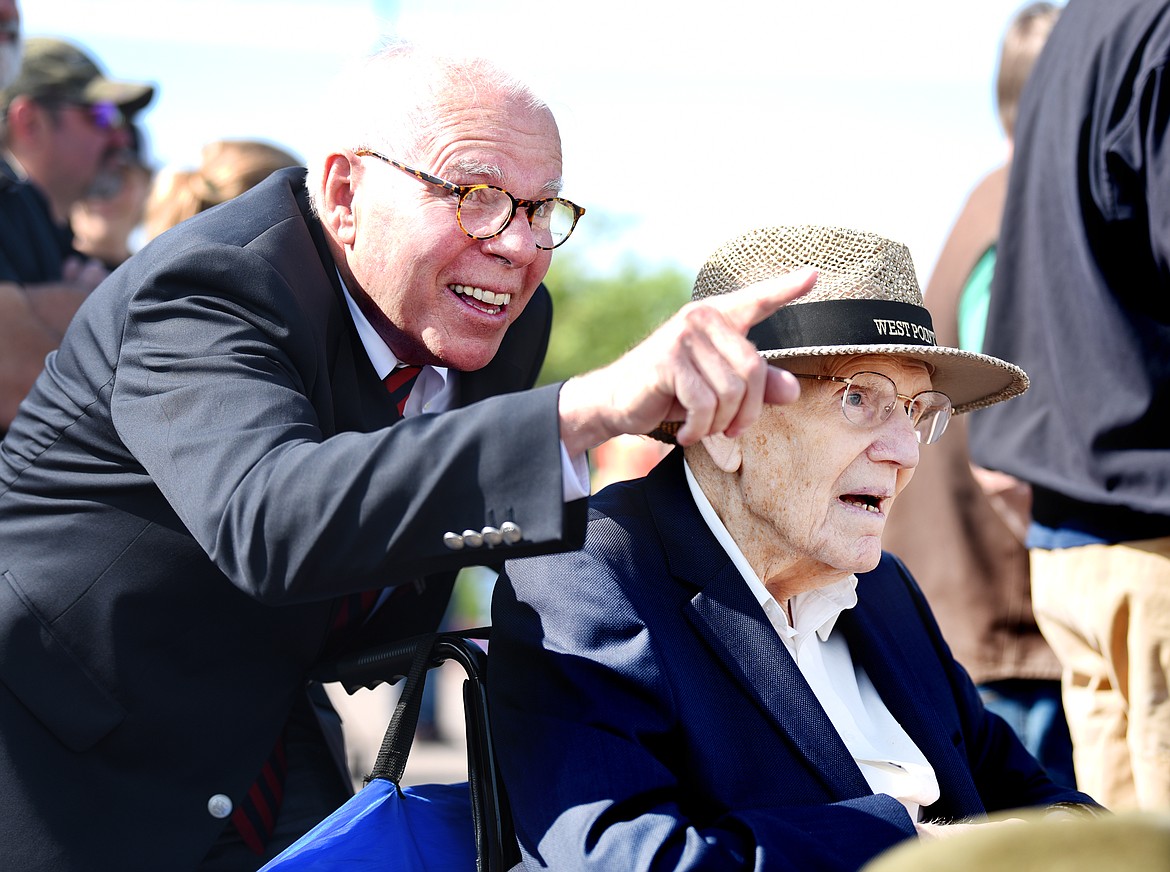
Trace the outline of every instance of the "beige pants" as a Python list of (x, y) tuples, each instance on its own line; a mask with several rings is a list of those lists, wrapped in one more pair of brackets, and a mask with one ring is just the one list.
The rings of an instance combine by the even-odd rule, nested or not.
[(1062, 664), (1063, 697), (1074, 748), (1074, 764), (1079, 788), (1110, 809), (1170, 810), (1170, 537), (1108, 546), (1094, 545), (1065, 549), (1031, 551), (1032, 601), (1038, 625)]

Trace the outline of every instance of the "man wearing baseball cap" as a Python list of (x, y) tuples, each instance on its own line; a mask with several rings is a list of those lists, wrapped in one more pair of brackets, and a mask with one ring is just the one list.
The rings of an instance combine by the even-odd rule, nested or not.
[(110, 79), (91, 56), (70, 42), (35, 37), (24, 42), (22, 62), (17, 77), (0, 92), (0, 436), (43, 365), (45, 355), (56, 346), (77, 307), (106, 274), (105, 268), (80, 256), (73, 248), (68, 216), (72, 205), (84, 197), (116, 163), (119, 152), (130, 145), (126, 122), (152, 101), (155, 90), (152, 85)]
[(14, 81), (19, 72), (22, 51), (19, 7), (15, 0), (0, 0), (0, 89), (7, 87), (10, 82)]

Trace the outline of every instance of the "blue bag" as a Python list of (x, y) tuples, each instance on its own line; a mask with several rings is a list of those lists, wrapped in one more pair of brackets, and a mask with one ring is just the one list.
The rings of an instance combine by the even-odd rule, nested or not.
[(435, 872), (442, 870), (470, 872), (478, 867), (468, 782), (453, 784), (427, 784), (402, 788), (385, 778), (375, 778), (336, 811), (262, 868), (261, 872), (332, 872), (343, 869), (359, 872)]
[[(459, 633), (434, 633), (367, 652), (321, 669), (317, 674), (321, 681), (341, 681), (348, 691), (407, 676), (405, 685), (365, 788), (262, 868), (261, 872), (500, 872), (520, 862), (506, 799), (496, 768), (487, 716), (486, 693), (486, 653), (466, 636), (487, 637), (484, 629)], [(418, 719), (427, 671), (449, 658), (463, 664), (468, 677), (463, 689), (467, 732), (469, 776), (468, 782), (400, 787)]]

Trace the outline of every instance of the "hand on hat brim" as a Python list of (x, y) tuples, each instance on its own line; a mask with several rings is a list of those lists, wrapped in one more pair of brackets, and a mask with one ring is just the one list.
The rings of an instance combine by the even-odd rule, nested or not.
[(714, 432), (737, 436), (756, 422), (765, 403), (779, 404), (794, 401), (800, 394), (794, 377), (762, 360), (745, 334), (752, 326), (809, 290), (818, 277), (814, 269), (804, 269), (738, 290), (689, 303), (640, 344), (607, 367), (569, 380), (562, 387), (559, 407), (562, 439), (571, 455), (578, 454), (617, 434), (647, 434), (665, 420), (682, 422), (675, 440), (687, 446)]

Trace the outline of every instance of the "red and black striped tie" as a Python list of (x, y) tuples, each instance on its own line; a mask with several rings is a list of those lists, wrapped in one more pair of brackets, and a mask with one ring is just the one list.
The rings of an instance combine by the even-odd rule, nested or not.
[(400, 415), (402, 415), (411, 391), (423, 367), (406, 365), (396, 368), (383, 380), (385, 386), (397, 408)]
[(285, 781), (287, 774), (286, 737), (283, 731), (260, 773), (243, 800), (232, 812), (231, 820), (246, 846), (257, 855), (262, 855), (275, 827), (276, 820), (283, 797)]

